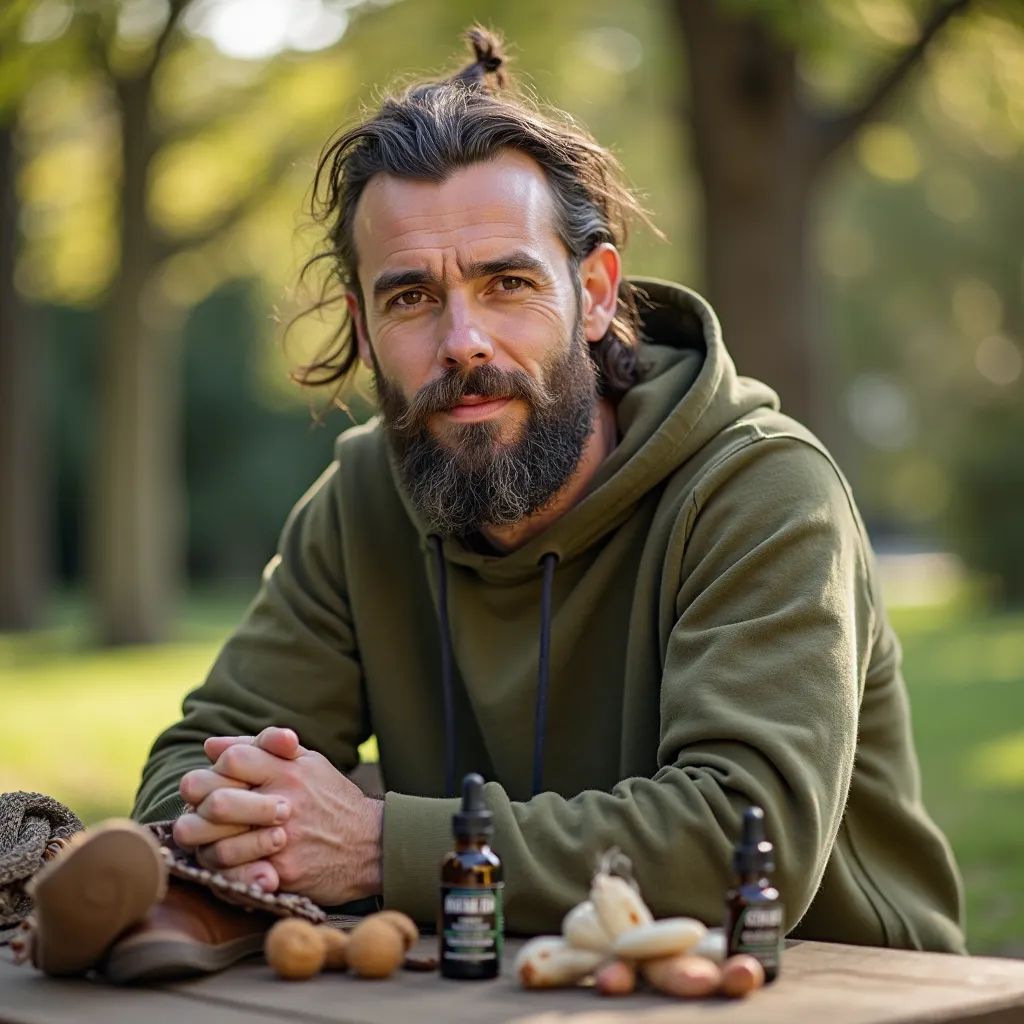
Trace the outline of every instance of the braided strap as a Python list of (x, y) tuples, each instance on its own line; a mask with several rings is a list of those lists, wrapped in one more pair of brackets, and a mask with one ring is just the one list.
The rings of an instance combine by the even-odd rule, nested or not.
[(231, 880), (222, 874), (199, 867), (193, 858), (178, 846), (173, 837), (173, 820), (148, 824), (160, 844), (160, 851), (170, 875), (202, 887), (221, 900), (253, 910), (261, 910), (282, 917), (300, 917), (316, 924), (326, 921), (327, 915), (325, 911), (306, 897), (290, 893), (267, 893), (257, 886)]
[(40, 793), (18, 791), (0, 794), (0, 945), (7, 943), (16, 935), (18, 926), (32, 911), (32, 900), (25, 891), (25, 883), (50, 859), (71, 841), (71, 837), (83, 829), (82, 823), (72, 811), (57, 801)]

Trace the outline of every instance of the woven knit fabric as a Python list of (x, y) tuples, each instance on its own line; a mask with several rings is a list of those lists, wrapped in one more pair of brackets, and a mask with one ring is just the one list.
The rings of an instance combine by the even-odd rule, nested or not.
[(20, 791), (0, 794), (0, 945), (6, 944), (15, 934), (18, 924), (32, 912), (32, 901), (24, 890), (24, 885), (42, 866), (47, 847), (56, 840), (66, 840), (83, 829), (82, 822), (72, 811), (54, 799), (39, 793)]

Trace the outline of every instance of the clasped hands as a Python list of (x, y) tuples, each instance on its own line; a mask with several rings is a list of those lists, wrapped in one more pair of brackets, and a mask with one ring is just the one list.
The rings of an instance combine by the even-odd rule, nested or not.
[(210, 737), (204, 747), (212, 767), (190, 771), (181, 778), (180, 794), (193, 809), (176, 820), (173, 832), (176, 843), (193, 853), (201, 866), (270, 892), (280, 890), (303, 895), (322, 905), (335, 905), (381, 893), (381, 837), (383, 802), (369, 798), (320, 754), (302, 747), (294, 730), (272, 727), (255, 736)]

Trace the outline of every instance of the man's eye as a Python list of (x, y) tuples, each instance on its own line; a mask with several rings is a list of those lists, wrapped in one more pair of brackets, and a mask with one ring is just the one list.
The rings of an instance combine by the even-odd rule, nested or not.
[(507, 276), (500, 279), (499, 283), (501, 291), (507, 293), (521, 290), (529, 286), (528, 282), (523, 278), (511, 276)]
[(396, 297), (393, 302), (394, 305), (403, 306), (407, 308), (416, 306), (425, 299), (425, 294), (420, 290), (411, 290), (403, 293)]

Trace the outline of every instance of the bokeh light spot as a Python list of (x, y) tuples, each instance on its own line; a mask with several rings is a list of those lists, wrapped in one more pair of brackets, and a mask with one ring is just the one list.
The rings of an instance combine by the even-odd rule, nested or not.
[(910, 135), (905, 129), (895, 125), (880, 124), (868, 126), (862, 133), (858, 143), (858, 156), (863, 166), (874, 176), (885, 181), (904, 182), (912, 180), (919, 174), (921, 165), (917, 147)]

